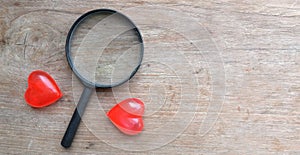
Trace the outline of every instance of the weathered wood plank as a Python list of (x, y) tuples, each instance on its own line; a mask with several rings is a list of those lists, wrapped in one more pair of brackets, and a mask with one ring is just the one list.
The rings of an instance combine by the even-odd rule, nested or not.
[[(75, 1), (69, 0), (57, 1), (47, 0), (17, 1), (1, 0), (0, 13), (0, 137), (0, 154), (142, 154), (285, 154), (300, 154), (300, 32), (300, 5), (298, 0), (246, 1), (233, 0), (211, 1), (172, 1), (164, 0), (138, 1), (130, 0), (126, 2), (110, 1)], [(83, 13), (96, 8), (108, 8), (120, 10), (136, 21), (142, 32), (146, 45), (161, 45), (145, 49), (144, 65), (128, 85), (108, 90), (99, 90), (92, 100), (100, 104), (90, 104), (77, 133), (73, 146), (67, 150), (60, 146), (60, 142), (74, 109), (82, 87), (72, 74), (65, 57), (64, 46), (67, 33), (74, 20)], [(145, 132), (141, 139), (126, 137), (118, 132), (102, 114), (107, 111), (118, 101), (127, 97), (129, 92), (132, 96), (142, 98), (146, 103)], [(27, 75), (35, 69), (45, 70), (53, 76), (64, 93), (64, 97), (54, 105), (41, 109), (33, 109), (26, 105), (23, 96), (27, 86)], [(177, 20), (181, 22), (191, 19), (201, 24), (208, 31), (200, 30), (194, 32), (203, 32), (203, 36), (197, 36), (190, 41), (185, 34), (167, 29), (160, 23), (155, 23), (157, 19), (171, 23)], [(224, 69), (226, 79), (218, 79), (215, 75), (213, 65), (222, 64), (214, 58), (214, 51), (219, 52), (224, 64), (220, 70)], [(155, 8), (165, 7), (170, 14), (163, 14), (154, 18), (143, 18), (138, 15)], [(225, 99), (212, 104), (212, 98), (222, 99), (222, 93), (215, 92), (214, 88), (220, 88), (224, 83), (226, 87)], [(178, 15), (172, 9), (187, 16), (170, 19), (173, 15)], [(188, 118), (180, 123), (176, 115)], [(160, 143), (171, 136), (170, 142)], [(152, 150), (146, 150), (150, 146), (158, 146)], [(183, 127), (188, 127), (182, 132), (176, 132)], [(134, 152), (139, 147), (146, 151)], [(134, 147), (135, 141), (143, 142)], [(182, 23), (183, 27), (193, 23)], [(149, 135), (157, 129), (157, 134)], [(202, 45), (198, 50), (195, 45)], [(161, 125), (164, 129), (158, 130)], [(127, 148), (126, 153), (122, 149)]]

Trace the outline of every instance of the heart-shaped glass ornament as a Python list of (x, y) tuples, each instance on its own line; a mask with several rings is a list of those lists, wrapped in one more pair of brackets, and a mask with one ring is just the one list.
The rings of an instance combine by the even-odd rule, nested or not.
[(62, 97), (63, 95), (60, 89), (55, 81), (47, 72), (39, 70), (35, 70), (29, 75), (28, 80), (28, 87), (26, 91), (24, 96), (27, 103), (31, 106), (35, 108), (41, 108), (50, 105), (54, 103)]
[(144, 125), (142, 115), (143, 117), (144, 111), (144, 103), (140, 100), (136, 98), (130, 98), (122, 101), (114, 106), (107, 114), (108, 117), (115, 126), (122, 132), (128, 135), (135, 135), (140, 133), (143, 129)]

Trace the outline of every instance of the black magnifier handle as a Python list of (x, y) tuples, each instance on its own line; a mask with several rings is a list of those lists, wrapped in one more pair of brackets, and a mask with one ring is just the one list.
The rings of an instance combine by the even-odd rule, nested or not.
[(81, 116), (82, 117), (87, 104), (92, 93), (93, 88), (85, 87), (83, 92), (78, 103), (76, 108), (70, 121), (67, 129), (61, 142), (61, 145), (66, 148), (68, 148), (71, 146), (72, 142), (77, 130), (81, 120)]

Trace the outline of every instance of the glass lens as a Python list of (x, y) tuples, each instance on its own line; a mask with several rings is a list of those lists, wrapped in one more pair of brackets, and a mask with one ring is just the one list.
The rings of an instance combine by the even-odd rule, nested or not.
[(127, 81), (136, 71), (142, 59), (143, 53), (143, 46), (141, 37), (137, 29), (129, 19), (120, 13), (105, 11), (97, 11), (83, 18), (81, 22), (77, 26), (71, 37), (70, 46), (70, 57), (73, 64), (72, 68), (76, 75), (82, 80), (98, 87), (110, 87), (115, 86)]

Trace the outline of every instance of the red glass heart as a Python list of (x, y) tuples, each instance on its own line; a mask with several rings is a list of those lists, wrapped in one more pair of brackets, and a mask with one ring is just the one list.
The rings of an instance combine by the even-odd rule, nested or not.
[(144, 103), (140, 100), (136, 98), (130, 98), (120, 102), (120, 103), (114, 106), (107, 114), (107, 115), (113, 124), (122, 132), (129, 135), (134, 135), (139, 134), (142, 130), (144, 126), (142, 116), (144, 113)]
[(59, 98), (60, 99), (63, 95), (60, 90), (55, 81), (48, 73), (40, 70), (36, 70), (31, 73), (28, 78), (28, 87), (25, 93), (25, 99), (28, 104), (33, 107), (38, 108), (44, 107), (56, 102)]

